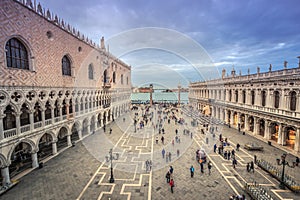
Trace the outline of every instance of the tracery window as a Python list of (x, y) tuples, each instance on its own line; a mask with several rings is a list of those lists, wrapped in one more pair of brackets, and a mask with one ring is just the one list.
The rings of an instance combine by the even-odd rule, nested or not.
[(275, 108), (279, 108), (280, 96), (279, 91), (275, 91), (274, 94), (274, 106)]
[(28, 56), (28, 52), (26, 48), (21, 41), (16, 38), (12, 38), (7, 42), (5, 47), (6, 53), (7, 67), (12, 68), (24, 69), (29, 70), (29, 63)]
[(88, 71), (88, 75), (89, 79), (93, 80), (94, 78), (94, 74), (93, 65), (91, 64), (89, 64)]
[(236, 90), (235, 93), (235, 102), (238, 102), (238, 90)]
[(68, 57), (65, 55), (64, 57), (63, 55), (62, 62), (62, 75), (69, 76), (71, 76), (71, 63)]
[(296, 100), (297, 102), (296, 92), (294, 91), (293, 90), (290, 94), (290, 109), (291, 111), (295, 111), (296, 109)]

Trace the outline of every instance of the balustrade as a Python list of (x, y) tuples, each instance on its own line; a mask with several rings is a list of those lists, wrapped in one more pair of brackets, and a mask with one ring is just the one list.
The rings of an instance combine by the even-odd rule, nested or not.
[(30, 130), (30, 124), (26, 125), (21, 127), (21, 133), (22, 133), (26, 132)]
[(16, 128), (12, 129), (4, 131), (4, 138), (7, 138), (12, 137), (17, 135)]
[(34, 129), (42, 127), (42, 122), (37, 122), (35, 123), (34, 124)]

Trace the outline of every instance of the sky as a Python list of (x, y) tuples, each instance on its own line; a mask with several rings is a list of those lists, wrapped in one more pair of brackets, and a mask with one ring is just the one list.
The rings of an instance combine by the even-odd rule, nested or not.
[(169, 0), (87, 0), (83, 1), (75, 0), (40, 0), (41, 4), (45, 9), (49, 8), (52, 13), (56, 14), (98, 44), (100, 39), (103, 35), (109, 51), (126, 63), (132, 66), (132, 85), (138, 87), (153, 84), (168, 88), (175, 88), (180, 83), (184, 88), (191, 82), (219, 78), (221, 69), (225, 68), (229, 74), (233, 67), (237, 73), (247, 74), (249, 68), (251, 74), (256, 72), (258, 65), (261, 72), (268, 71), (270, 63), (273, 70), (282, 69), (284, 61), (288, 61), (288, 68), (298, 67), (300, 52), (300, 0)]

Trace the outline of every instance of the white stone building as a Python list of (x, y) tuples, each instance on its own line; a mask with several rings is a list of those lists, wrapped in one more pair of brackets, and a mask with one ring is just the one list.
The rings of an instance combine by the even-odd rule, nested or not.
[(87, 136), (96, 130), (115, 119), (130, 108), (131, 82), (131, 67), (112, 55), (106, 50), (103, 37), (99, 45), (97, 45), (61, 19), (54, 15), (48, 10), (43, 9), (41, 5), (29, 0), (0, 0), (0, 7), (0, 99), (0, 154), (1, 178), (3, 184), (9, 184), (12, 177), (29, 168), (38, 167), (39, 162), (55, 154)]
[(291, 151), (300, 152), (300, 62), (298, 68), (287, 69), (287, 62), (285, 62), (283, 70), (273, 71), (271, 64), (268, 72), (261, 73), (258, 66), (256, 74), (240, 75), (236, 75), (234, 68), (229, 76), (225, 76), (226, 71), (222, 70), (222, 78), (201, 82), (194, 82), (189, 85), (189, 101), (192, 106), (202, 112), (204, 108), (209, 107), (211, 116), (221, 120), (242, 131), (249, 132), (262, 140), (279, 144)]

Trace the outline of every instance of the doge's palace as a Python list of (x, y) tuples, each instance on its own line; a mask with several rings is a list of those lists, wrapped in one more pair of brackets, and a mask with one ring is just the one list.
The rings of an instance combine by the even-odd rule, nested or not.
[(300, 65), (294, 68), (287, 68), (287, 61), (284, 61), (284, 67), (280, 70), (272, 70), (272, 64), (267, 72), (261, 72), (258, 66), (255, 74), (250, 74), (249, 69), (247, 75), (237, 75), (233, 68), (230, 75), (226, 75), (225, 69), (223, 69), (221, 78), (217, 79), (200, 82), (194, 82), (189, 85), (189, 101), (193, 108), (198, 110), (204, 114), (209, 115), (214, 118), (218, 119), (240, 131), (245, 131), (271, 144), (276, 143), (287, 150), (293, 152), (300, 152)]
[(117, 118), (129, 109), (131, 89), (131, 67), (114, 56), (106, 49), (104, 38), (99, 41), (100, 45), (96, 44), (65, 21), (32, 0), (0, 0), (0, 20), (1, 26), (0, 51), (0, 160), (2, 185), (7, 185), (11, 184), (11, 178), (28, 169), (38, 167), (40, 162), (81, 140), (101, 127)]

